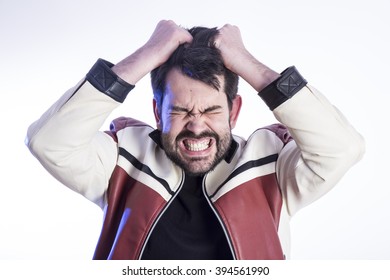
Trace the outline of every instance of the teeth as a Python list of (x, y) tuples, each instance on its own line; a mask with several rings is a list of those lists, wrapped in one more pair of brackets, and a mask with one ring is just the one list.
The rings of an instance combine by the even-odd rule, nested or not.
[(193, 151), (201, 151), (207, 149), (209, 146), (209, 141), (195, 142), (193, 142), (185, 141), (185, 145), (188, 150)]

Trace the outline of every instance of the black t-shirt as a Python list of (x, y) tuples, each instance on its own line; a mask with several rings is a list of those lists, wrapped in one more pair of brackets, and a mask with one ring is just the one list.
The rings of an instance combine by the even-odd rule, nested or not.
[(225, 235), (217, 218), (207, 201), (202, 190), (202, 177), (192, 177), (187, 175), (183, 186), (179, 193), (166, 210), (158, 222), (153, 231), (145, 248), (142, 259), (161, 260), (166, 259), (170, 260), (179, 259), (189, 260), (224, 259), (232, 259), (232, 255)]

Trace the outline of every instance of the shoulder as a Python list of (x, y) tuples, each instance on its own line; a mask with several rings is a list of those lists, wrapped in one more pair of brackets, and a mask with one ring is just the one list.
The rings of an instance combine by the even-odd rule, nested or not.
[(128, 117), (120, 117), (113, 120), (110, 125), (110, 131), (113, 132), (117, 132), (127, 127), (147, 127), (152, 128), (151, 126), (141, 121)]
[(288, 143), (293, 140), (293, 138), (290, 133), (287, 127), (284, 125), (280, 123), (277, 123), (259, 128), (252, 133), (248, 138), (247, 143), (259, 142), (264, 144), (277, 141), (282, 147), (286, 145)]
[(128, 117), (118, 117), (111, 122), (109, 130), (105, 132), (109, 135), (117, 142), (118, 142), (118, 133), (127, 129), (137, 128), (140, 129), (145, 129), (145, 130), (150, 132), (154, 130), (155, 129), (151, 126), (141, 121)]
[(293, 139), (290, 133), (287, 128), (287, 127), (280, 123), (274, 123), (276, 124), (272, 124), (259, 129), (260, 130), (267, 130), (273, 132), (275, 136), (281, 140), (284, 145), (293, 140)]

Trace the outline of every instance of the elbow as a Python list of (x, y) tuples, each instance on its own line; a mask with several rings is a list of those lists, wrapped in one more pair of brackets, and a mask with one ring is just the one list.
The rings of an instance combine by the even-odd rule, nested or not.
[(33, 137), (31, 135), (27, 134), (24, 140), (25, 145), (26, 145), (29, 150), (35, 157), (39, 157), (38, 155), (41, 148), (38, 148), (42, 145), (39, 145), (39, 141), (37, 146), (37, 142), (33, 140)]
[(350, 142), (347, 148), (347, 154), (346, 152), (347, 157), (351, 160), (352, 164), (352, 165), (357, 163), (358, 162), (362, 159), (364, 155), (366, 150), (366, 146), (364, 138), (359, 134), (357, 134), (353, 141)]
[(42, 154), (44, 154), (43, 150), (45, 146), (41, 143), (43, 142), (38, 140), (40, 139), (36, 139), (36, 137), (32, 137), (31, 135), (27, 134), (25, 138), (25, 144), (31, 153), (37, 158), (41, 158)]
[(53, 157), (58, 156), (54, 151), (55, 151), (46, 138), (41, 136), (40, 134), (34, 134), (32, 135), (28, 133), (27, 134), (25, 138), (25, 144), (33, 156), (36, 158), (45, 166), (53, 160)]
[(334, 184), (345, 175), (345, 173), (362, 159), (365, 153), (366, 146), (365, 143), (364, 138), (357, 134), (357, 137), (351, 138), (348, 143), (344, 145), (343, 149), (338, 152), (333, 158), (333, 159), (328, 162), (329, 163), (326, 168), (327, 172), (322, 176), (323, 180), (329, 182), (333, 185)]
[(45, 147), (42, 137), (39, 137), (38, 128), (36, 127), (36, 123), (34, 123), (28, 127), (27, 133), (25, 137), (24, 142), (27, 147), (32, 154), (39, 159), (40, 155)]

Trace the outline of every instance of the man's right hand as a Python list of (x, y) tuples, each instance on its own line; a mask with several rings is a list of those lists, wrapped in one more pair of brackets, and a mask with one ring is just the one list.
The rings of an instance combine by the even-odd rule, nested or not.
[(258, 92), (265, 88), (269, 84), (278, 78), (279, 74), (257, 60), (246, 48), (243, 42), (240, 31), (238, 27), (227, 23), (226, 25), (219, 29), (219, 34), (215, 40), (215, 45), (221, 52), (225, 66), (245, 80)]
[(140, 48), (135, 52), (115, 65), (112, 69), (117, 75), (130, 84), (135, 85), (139, 80), (166, 61), (179, 45), (191, 42), (192, 38), (191, 34), (185, 29), (179, 26), (171, 20), (162, 20), (157, 25), (149, 40)]

